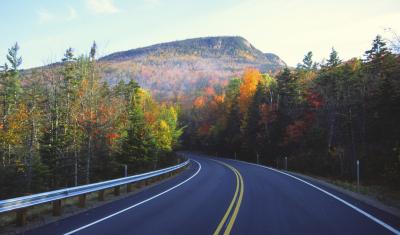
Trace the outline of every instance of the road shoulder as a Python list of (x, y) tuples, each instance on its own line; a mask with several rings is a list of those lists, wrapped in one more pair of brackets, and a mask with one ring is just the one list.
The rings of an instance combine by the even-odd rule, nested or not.
[(328, 188), (341, 193), (356, 200), (360, 201), (368, 205), (376, 208), (385, 212), (393, 215), (399, 218), (400, 218), (400, 210), (394, 207), (389, 206), (372, 197), (354, 192), (335, 185), (324, 180), (315, 178), (310, 176), (295, 172), (289, 171), (282, 171), (287, 173), (303, 179), (311, 182)]

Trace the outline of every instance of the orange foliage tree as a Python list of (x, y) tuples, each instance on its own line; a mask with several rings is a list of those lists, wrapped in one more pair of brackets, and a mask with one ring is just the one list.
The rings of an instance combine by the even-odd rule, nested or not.
[(240, 112), (242, 113), (246, 113), (248, 109), (250, 103), (253, 96), (256, 91), (257, 87), (258, 84), (261, 79), (261, 74), (257, 69), (251, 68), (247, 68), (249, 69), (246, 69), (241, 79), (242, 79), (242, 83), (240, 87), (240, 92), (238, 101), (239, 105)]

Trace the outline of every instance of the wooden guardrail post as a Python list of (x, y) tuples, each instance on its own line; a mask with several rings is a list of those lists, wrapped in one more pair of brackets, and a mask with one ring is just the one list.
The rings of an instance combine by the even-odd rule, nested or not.
[(120, 186), (115, 186), (114, 189), (114, 194), (115, 196), (119, 196), (120, 194)]
[(79, 196), (79, 206), (80, 208), (84, 208), (86, 205), (86, 194), (83, 194)]
[(61, 198), (60, 200), (56, 200), (52, 202), (53, 212), (53, 216), (59, 216), (61, 215), (62, 205)]
[(105, 190), (103, 189), (104, 190), (100, 190), (98, 193), (98, 200), (100, 201), (104, 201)]
[(16, 225), (20, 227), (20, 226), (24, 226), (26, 223), (27, 212), (27, 208), (23, 208), (16, 211)]
[(127, 184), (126, 187), (126, 192), (129, 193), (132, 191), (132, 184)]

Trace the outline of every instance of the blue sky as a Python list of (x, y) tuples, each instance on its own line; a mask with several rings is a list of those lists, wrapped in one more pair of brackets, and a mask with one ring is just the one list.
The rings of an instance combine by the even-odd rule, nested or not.
[(38, 66), (60, 60), (66, 48), (71, 47), (78, 53), (86, 53), (94, 39), (98, 43), (100, 55), (104, 55), (112, 52), (146, 46), (157, 43), (203, 36), (238, 35), (244, 37), (260, 50), (275, 53), (292, 66), (301, 61), (305, 53), (310, 50), (314, 52), (317, 62), (327, 57), (333, 45), (343, 59), (362, 56), (363, 52), (369, 48), (372, 40), (378, 33), (390, 38), (390, 34), (384, 28), (391, 28), (400, 35), (400, 0), (338, 0), (334, 1), (314, 0), (163, 0), (66, 0), (62, 1), (46, 0), (17, 0), (3, 2), (0, 11), (1, 18), (0, 25), (0, 63), (4, 63), (7, 50), (16, 40), (20, 45), (23, 58), (23, 68)]

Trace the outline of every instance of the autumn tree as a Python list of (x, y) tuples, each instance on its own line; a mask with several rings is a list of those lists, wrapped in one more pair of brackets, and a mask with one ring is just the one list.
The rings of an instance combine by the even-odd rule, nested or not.
[(239, 93), (238, 102), (239, 108), (241, 113), (245, 114), (247, 111), (252, 98), (256, 91), (257, 87), (258, 84), (261, 79), (261, 75), (259, 71), (255, 69), (250, 68), (245, 70), (243, 75), (242, 78), (242, 82), (239, 89), (240, 95)]

